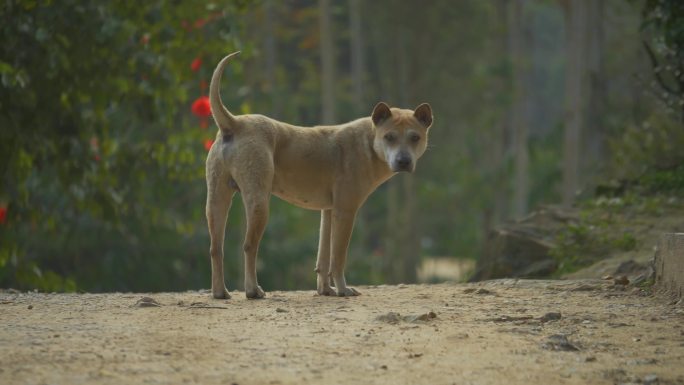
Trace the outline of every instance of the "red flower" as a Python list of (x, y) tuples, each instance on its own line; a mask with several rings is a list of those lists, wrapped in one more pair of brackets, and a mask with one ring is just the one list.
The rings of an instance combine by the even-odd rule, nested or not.
[(182, 28), (186, 30), (186, 31), (190, 31), (191, 29), (191, 28), (187, 20), (182, 20), (181, 23)]
[(204, 142), (204, 146), (207, 151), (209, 151), (211, 148), (214, 142), (214, 140), (212, 139), (206, 139)]
[(209, 98), (206, 96), (202, 96), (195, 100), (192, 105), (191, 108), (192, 113), (199, 117), (207, 117), (211, 115), (211, 110)]
[(7, 212), (7, 208), (3, 206), (1, 207), (0, 208), (0, 224), (4, 224), (6, 222)]
[(203, 19), (200, 18), (200, 19), (195, 20), (194, 25), (195, 28), (198, 29), (202, 28), (207, 22), (207, 20)]
[(97, 137), (93, 136), (94, 137), (91, 137), (89, 141), (91, 149), (91, 150), (96, 151), (99, 149), (99, 141)]
[(191, 70), (195, 72), (199, 71), (200, 68), (202, 64), (202, 61), (200, 57), (196, 57), (191, 63)]

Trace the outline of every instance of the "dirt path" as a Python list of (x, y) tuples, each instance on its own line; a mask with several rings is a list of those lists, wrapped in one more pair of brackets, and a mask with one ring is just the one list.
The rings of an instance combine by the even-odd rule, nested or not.
[[(630, 288), (619, 290), (602, 281), (524, 281), (504, 280), (468, 285), (414, 285), (358, 287), (365, 295), (351, 299), (314, 296), (312, 291), (270, 292), (266, 300), (246, 300), (241, 292), (228, 301), (211, 300), (205, 292), (138, 294), (78, 294), (0, 293), (0, 384), (121, 384), (146, 383), (259, 384), (356, 384), (376, 383), (399, 384), (589, 384), (637, 383), (684, 384), (684, 311), (657, 298), (635, 294)], [(143, 296), (150, 296), (162, 306), (139, 307), (134, 304)], [(550, 312), (561, 312), (560, 320), (550, 314), (546, 323), (539, 318)]]

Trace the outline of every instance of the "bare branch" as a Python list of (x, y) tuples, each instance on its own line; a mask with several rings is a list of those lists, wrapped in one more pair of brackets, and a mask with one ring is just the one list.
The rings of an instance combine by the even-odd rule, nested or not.
[(668, 85), (666, 83), (660, 74), (659, 68), (659, 64), (651, 47), (647, 42), (643, 41), (643, 45), (647, 53), (652, 65), (654, 76), (659, 85), (670, 94), (678, 94), (681, 92), (672, 88)]

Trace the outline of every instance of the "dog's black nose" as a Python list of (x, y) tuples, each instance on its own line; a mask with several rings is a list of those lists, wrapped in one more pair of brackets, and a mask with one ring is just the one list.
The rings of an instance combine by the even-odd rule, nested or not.
[(406, 156), (400, 156), (396, 159), (396, 164), (399, 172), (400, 171), (406, 171), (411, 169), (412, 161), (410, 157)]

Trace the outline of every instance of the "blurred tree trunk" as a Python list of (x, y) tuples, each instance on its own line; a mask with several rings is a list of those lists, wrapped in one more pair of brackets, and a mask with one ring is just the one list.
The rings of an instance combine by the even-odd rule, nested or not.
[[(399, 235), (397, 240), (399, 245), (399, 259), (402, 263), (402, 268), (399, 274), (402, 282), (412, 283), (416, 281), (416, 271), (419, 261), (419, 249), (418, 244), (419, 242), (416, 225), (415, 204), (416, 198), (414, 173), (405, 173), (400, 175), (402, 182), (402, 186)], [(407, 51), (409, 42), (405, 29), (402, 29), (397, 32), (397, 43), (396, 48), (398, 56), (398, 61), (397, 65), (399, 73), (399, 94), (397, 99), (401, 108), (410, 108), (409, 103), (410, 88), (409, 83), (410, 79), (409, 56)]]
[(336, 120), (335, 97), (334, 93), (335, 87), (335, 63), (331, 21), (330, 0), (319, 0), (319, 11), (321, 59), (322, 66), (321, 75), (322, 116), (322, 124), (335, 124)]
[(586, 65), (587, 40), (586, 36), (587, 22), (587, 0), (566, 0), (564, 4), (567, 37), (566, 60), (566, 79), (565, 114), (563, 148), (563, 171), (562, 204), (566, 206), (572, 206), (578, 187), (578, 175), (580, 134), (583, 123), (584, 111), (583, 97)]
[(511, 127), (514, 137), (515, 165), (514, 193), (513, 202), (513, 213), (515, 217), (523, 216), (528, 212), (529, 188), (528, 121), (525, 108), (525, 101), (527, 94), (526, 63), (525, 34), (524, 30), (523, 9), (525, 0), (512, 0), (511, 4), (512, 8), (510, 15), (510, 51), (512, 67), (512, 85)]
[(605, 145), (606, 135), (603, 116), (606, 108), (605, 99), (605, 75), (603, 66), (604, 38), (603, 20), (605, 0), (593, 0), (588, 2), (587, 17), (588, 26), (585, 38), (587, 46), (587, 71), (588, 78), (587, 97), (583, 99), (588, 101), (583, 135), (583, 148), (587, 148), (587, 156), (583, 156), (582, 170), (586, 170), (581, 174), (591, 176), (598, 174), (597, 165), (601, 165), (605, 160)]
[[(508, 179), (506, 173), (506, 157), (509, 151), (507, 144), (507, 133), (509, 130), (511, 119), (510, 109), (505, 109), (502, 113), (498, 124), (495, 125), (491, 141), (492, 153), (493, 181), (492, 179), (493, 197), (493, 207), (490, 209), (491, 213), (486, 219), (485, 229), (484, 235), (488, 234), (489, 230), (498, 224), (508, 219)], [(496, 3), (496, 15), (500, 29), (500, 36), (498, 39), (499, 50), (500, 56), (499, 60), (505, 62), (509, 60), (508, 53), (510, 49), (508, 36), (509, 28), (509, 9), (508, 7), (510, 0), (498, 0)], [(509, 84), (509, 78), (506, 76), (500, 76), (499, 83), (499, 92), (505, 95), (510, 95), (511, 91)]]
[[(364, 81), (365, 69), (364, 40), (362, 22), (361, 0), (349, 0), (350, 61), (352, 89), (353, 109), (353, 115), (348, 119), (355, 119), (364, 116), (370, 116), (372, 106), (366, 104)], [(353, 255), (358, 255), (364, 258), (372, 252), (373, 247), (373, 243), (372, 235), (368, 227), (370, 220), (368, 210), (360, 210), (358, 214), (355, 227), (357, 236), (360, 240), (358, 246)]]
[(361, 0), (349, 0), (350, 17), (349, 24), (351, 38), (350, 43), (351, 60), (352, 90), (354, 105), (354, 112), (357, 117), (370, 115), (370, 109), (365, 102), (364, 75), (365, 64), (364, 51), (364, 42), (361, 19)]
[(265, 21), (265, 29), (264, 49), (266, 69), (267, 91), (271, 97), (271, 107), (270, 116), (278, 119), (282, 119), (282, 103), (280, 97), (281, 93), (276, 91), (277, 50), (275, 41), (276, 37), (275, 26), (276, 21), (275, 10), (275, 2), (268, 1), (264, 3)]
[[(415, 178), (413, 174), (401, 173), (392, 179), (387, 186), (387, 215), (384, 264), (386, 277), (392, 282), (416, 282), (416, 269), (420, 259), (419, 240), (416, 223), (416, 203)], [(394, 45), (387, 51), (391, 56), (390, 62), (394, 64), (386, 69), (385, 77), (390, 81), (386, 86), (391, 99), (402, 108), (411, 108), (411, 69), (409, 52), (411, 45), (406, 31), (400, 21), (408, 21), (410, 5), (398, 1), (391, 9), (394, 22), (389, 24), (388, 31), (394, 38)]]

